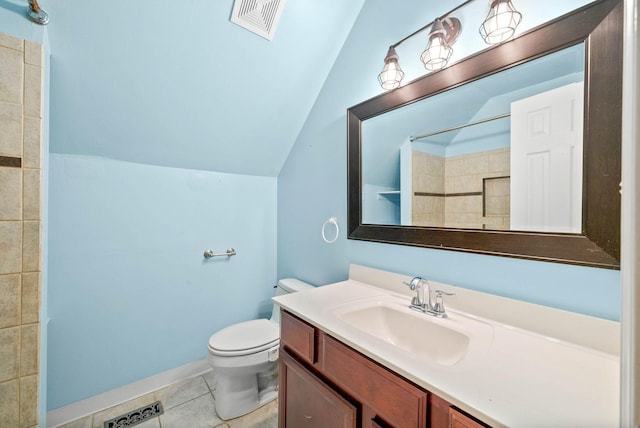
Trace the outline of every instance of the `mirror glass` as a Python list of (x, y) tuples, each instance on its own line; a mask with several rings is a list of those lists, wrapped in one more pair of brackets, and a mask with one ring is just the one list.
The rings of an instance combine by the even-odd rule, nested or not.
[(585, 44), (580, 43), (363, 121), (361, 146), (362, 166), (362, 224), (420, 226), (447, 228), (582, 233), (583, 181), (583, 129)]

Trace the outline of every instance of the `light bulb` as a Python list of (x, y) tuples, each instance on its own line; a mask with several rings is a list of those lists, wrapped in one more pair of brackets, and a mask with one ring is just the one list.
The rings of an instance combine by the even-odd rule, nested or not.
[(378, 80), (382, 88), (386, 90), (389, 90), (397, 88), (401, 85), (401, 82), (404, 77), (404, 73), (400, 67), (398, 60), (398, 56), (394, 48), (390, 47), (385, 58), (385, 64), (382, 71), (378, 76)]
[(446, 40), (446, 32), (440, 20), (436, 20), (429, 36), (429, 43), (427, 47), (423, 52), (420, 58), (424, 65), (425, 69), (432, 71), (441, 69), (445, 67), (452, 54), (452, 49)]

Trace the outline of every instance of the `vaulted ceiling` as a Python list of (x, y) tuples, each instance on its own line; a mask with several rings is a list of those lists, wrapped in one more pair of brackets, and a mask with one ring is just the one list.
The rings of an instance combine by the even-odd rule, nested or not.
[(273, 40), (268, 41), (230, 22), (233, 0), (112, 0), (94, 1), (67, 0), (61, 1), (42, 1), (51, 19), (48, 29), (51, 51), (51, 152), (90, 155), (148, 164), (255, 175), (277, 176), (365, 0), (289, 0), (285, 6)]

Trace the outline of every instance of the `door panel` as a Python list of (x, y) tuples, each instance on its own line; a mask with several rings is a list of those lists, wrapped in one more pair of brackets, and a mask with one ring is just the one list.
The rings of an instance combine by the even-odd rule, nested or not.
[(283, 387), (280, 406), (281, 415), (280, 427), (301, 428), (325, 428), (329, 427), (342, 428), (355, 428), (357, 420), (357, 409), (350, 403), (336, 392), (331, 389), (296, 361), (284, 351), (280, 353), (281, 363), (281, 380)]
[(516, 230), (573, 233), (582, 233), (583, 107), (583, 82), (568, 85), (514, 102), (511, 107), (511, 229)]

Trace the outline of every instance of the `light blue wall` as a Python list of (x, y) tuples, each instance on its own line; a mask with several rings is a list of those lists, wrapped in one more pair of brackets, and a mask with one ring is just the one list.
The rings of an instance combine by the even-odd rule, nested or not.
[[(385, 192), (397, 191), (401, 188), (399, 184), (391, 187), (363, 184), (362, 200), (363, 208), (363, 223), (382, 224), (400, 224), (400, 194), (380, 193)], [(399, 167), (395, 169), (399, 172)]]
[[(384, 0), (367, 0), (278, 179), (278, 276), (296, 276), (316, 284), (325, 284), (347, 278), (349, 263), (355, 263), (412, 275), (419, 275), (443, 282), (527, 301), (611, 319), (619, 319), (620, 293), (620, 273), (615, 271), (421, 248), (346, 240), (347, 212), (346, 109), (381, 92), (376, 77), (382, 66), (387, 47), (419, 28), (428, 20), (447, 11), (459, 2), (450, 0), (435, 3), (416, 0), (403, 2), (401, 7), (390, 7)], [(473, 2), (458, 15), (463, 22), (463, 33), (455, 45), (454, 62), (484, 46), (477, 32), (488, 2)], [(516, 3), (524, 15), (521, 31), (534, 26), (588, 3), (580, 0), (545, 3), (544, 8), (535, 0), (520, 0)], [(424, 37), (417, 37), (415, 52), (409, 52), (410, 46), (402, 45), (398, 52), (408, 80), (418, 77), (416, 64), (426, 41)], [(332, 246), (323, 242), (320, 235), (321, 224), (330, 216), (337, 216), (342, 233), (340, 239)]]
[[(49, 259), (51, 289), (49, 293), (48, 409), (53, 409), (204, 357), (208, 337), (217, 329), (237, 321), (268, 314), (276, 276), (276, 177), (364, 1), (288, 2), (273, 40), (268, 41), (228, 21), (234, 0), (177, 2), (172, 0), (40, 1), (52, 19), (47, 29), (51, 39), (51, 150), (52, 154)], [(0, 0), (0, 23), (10, 16), (12, 28), (28, 39), (30, 26), (24, 17), (27, 0)], [(208, 248), (222, 252), (232, 245), (239, 253), (231, 259), (202, 264), (202, 252)]]
[[(152, 166), (78, 155), (50, 154), (49, 261), (48, 408), (53, 409), (132, 382), (206, 357), (208, 337), (216, 330), (235, 322), (270, 315), (270, 300), (276, 280), (276, 179)], [(204, 261), (203, 252), (207, 249), (223, 252), (231, 246), (237, 250), (237, 256)]]
[[(276, 277), (276, 177), (364, 0), (288, 3), (273, 41), (267, 41), (228, 21), (234, 0), (177, 2), (164, 0), (90, 2), (71, 0), (63, 3), (40, 0), (52, 20), (47, 28), (31, 24), (26, 18), (27, 0), (0, 0), (0, 31), (41, 43), (45, 34), (51, 35), (51, 118), (52, 152), (101, 156), (151, 164), (190, 168), (183, 170), (114, 163), (105, 159), (53, 156), (51, 223), (49, 248), (45, 224), (44, 251), (48, 259), (52, 291), (43, 290), (43, 319), (52, 318), (48, 328), (43, 321), (42, 402), (52, 409), (206, 356), (206, 338), (214, 331), (237, 320), (269, 314), (270, 298)], [(227, 263), (199, 264), (203, 250), (210, 247), (222, 251), (233, 244), (240, 252)], [(241, 176), (199, 172), (197, 168), (268, 177)], [(131, 209), (136, 200), (148, 215), (146, 220)], [(102, 196), (86, 186), (97, 186), (106, 192)], [(144, 241), (155, 243), (148, 249)]]

